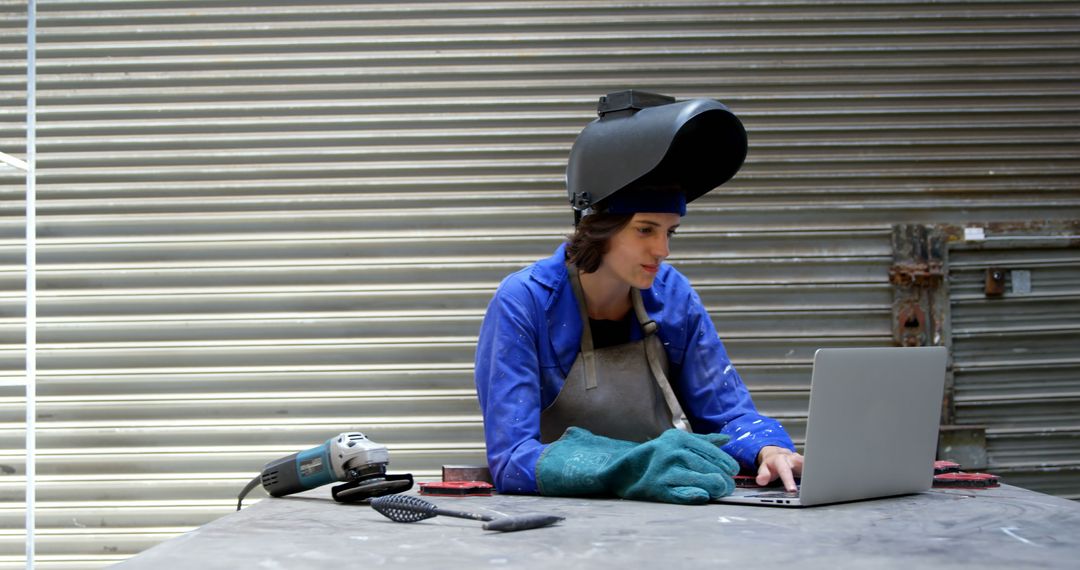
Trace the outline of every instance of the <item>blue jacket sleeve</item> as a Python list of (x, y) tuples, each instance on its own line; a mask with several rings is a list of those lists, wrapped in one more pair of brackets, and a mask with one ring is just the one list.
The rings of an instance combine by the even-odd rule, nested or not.
[(540, 454), (546, 446), (540, 443), (540, 421), (541, 399), (537, 327), (544, 325), (535, 322), (534, 312), (528, 309), (532, 302), (530, 293), (520, 284), (509, 277), (500, 287), (489, 305), (481, 327), (475, 363), (475, 380), (483, 418), (489, 467), (497, 490), (501, 493), (538, 493), (535, 470)]
[(696, 292), (688, 287), (685, 305), (688, 315), (686, 323), (688, 335), (682, 364), (681, 379), (684, 410), (695, 432), (702, 433), (720, 432), (731, 436), (731, 441), (722, 448), (737, 460), (744, 469), (755, 470), (757, 455), (762, 447), (772, 445), (794, 450), (793, 442), (780, 423), (759, 413), (753, 403), (749, 393), (730, 360), (709, 315)]

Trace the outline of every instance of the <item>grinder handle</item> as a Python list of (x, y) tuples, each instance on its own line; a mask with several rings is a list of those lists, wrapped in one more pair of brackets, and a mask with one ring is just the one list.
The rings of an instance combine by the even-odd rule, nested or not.
[(330, 447), (331, 439), (321, 445), (269, 462), (264, 467), (262, 472), (264, 489), (272, 496), (279, 497), (312, 489), (339, 480), (331, 466)]

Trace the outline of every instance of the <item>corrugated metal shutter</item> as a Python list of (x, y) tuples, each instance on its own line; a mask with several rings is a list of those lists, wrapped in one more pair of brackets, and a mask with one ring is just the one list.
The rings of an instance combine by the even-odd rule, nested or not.
[(27, 9), (24, 3), (0, 3), (0, 151), (7, 156), (0, 163), (0, 565), (24, 558), (25, 447), (24, 428), (26, 419), (24, 358), (25, 350), (25, 237), (23, 221), (26, 172), (9, 164), (13, 161), (26, 161), (26, 81)]
[[(392, 468), (431, 476), (440, 464), (482, 460), (482, 435), (471, 379), (473, 343), (485, 303), (501, 276), (549, 252), (570, 228), (562, 181), (566, 156), (575, 134), (593, 117), (597, 95), (628, 87), (724, 100), (746, 121), (752, 144), (748, 165), (727, 191), (704, 198), (687, 219), (672, 260), (696, 282), (757, 402), (802, 437), (811, 352), (819, 346), (890, 345), (890, 233), (892, 223), (1075, 217), (1080, 200), (1077, 140), (1080, 9), (1077, 2), (482, 2), (458, 3), (54, 1), (40, 5), (39, 165), (41, 288), (39, 561), (86, 567), (119, 559), (230, 510), (239, 487), (269, 458), (302, 449), (345, 429), (360, 429), (391, 446)], [(18, 182), (0, 174), (8, 211), (0, 224), (10, 278), (3, 301), (7, 346), (0, 364), (17, 375), (20, 324)], [(6, 532), (0, 535), (0, 563), (19, 564), (20, 485), (13, 477), (2, 480)], [(20, 399), (3, 399), (3, 460), (21, 473)], [(18, 120), (4, 107), (0, 149), (14, 146)], [(4, 70), (13, 69), (21, 55), (4, 22)], [(18, 90), (8, 81), (3, 100), (18, 101)]]
[[(997, 229), (985, 241), (957, 242), (950, 247), (950, 288), (955, 390), (956, 424), (985, 426), (988, 471), (1002, 475), (1011, 483), (1076, 499), (1080, 496), (1080, 301), (1080, 223), (1070, 233), (1042, 234), (1021, 228)], [(1006, 290), (1001, 296), (987, 296), (984, 286), (988, 269), (1004, 271)]]

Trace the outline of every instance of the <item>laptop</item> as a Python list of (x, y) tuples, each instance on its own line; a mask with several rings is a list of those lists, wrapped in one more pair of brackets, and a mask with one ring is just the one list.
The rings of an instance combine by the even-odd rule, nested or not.
[(944, 387), (947, 353), (946, 347), (906, 347), (902, 348), (842, 348), (817, 350), (814, 357), (804, 456), (804, 465), (798, 492), (789, 494), (781, 487), (737, 488), (734, 494), (713, 502), (789, 507), (802, 507), (923, 492), (931, 488)]

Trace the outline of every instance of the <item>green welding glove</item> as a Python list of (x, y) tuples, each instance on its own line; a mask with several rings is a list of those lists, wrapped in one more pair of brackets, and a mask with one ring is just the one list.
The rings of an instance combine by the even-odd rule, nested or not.
[(735, 460), (719, 448), (729, 440), (728, 436), (720, 434), (693, 434), (671, 428), (655, 439), (640, 444), (596, 435), (583, 428), (571, 427), (556, 441), (550, 444), (541, 455), (536, 468), (538, 486), (541, 494), (551, 496), (592, 496), (615, 495), (623, 498), (682, 504), (701, 504), (731, 494), (735, 487), (733, 477), (740, 469)]

